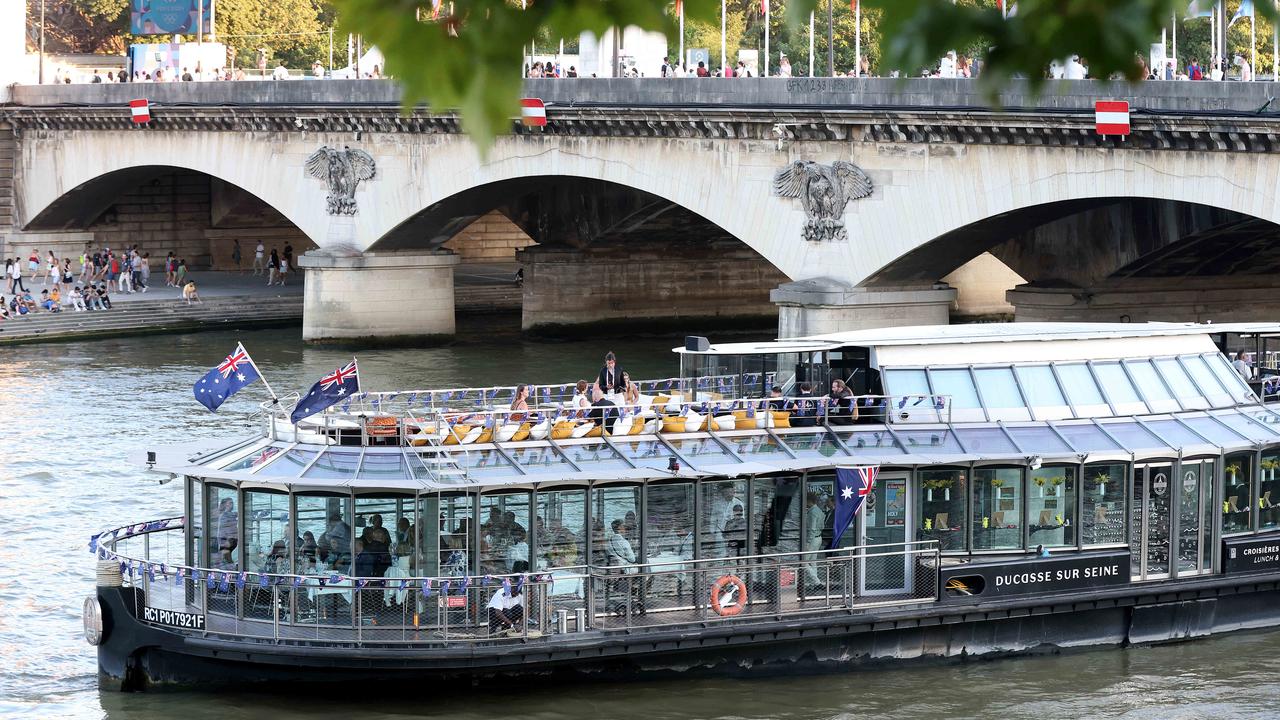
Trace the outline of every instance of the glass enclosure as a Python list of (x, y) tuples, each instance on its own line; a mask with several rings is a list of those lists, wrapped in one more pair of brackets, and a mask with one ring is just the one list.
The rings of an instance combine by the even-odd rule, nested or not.
[(1085, 466), (1083, 484), (1083, 514), (1081, 518), (1082, 542), (1084, 546), (1121, 544), (1127, 541), (1125, 529), (1126, 525), (1125, 502), (1129, 471), (1128, 465), (1123, 463), (1094, 463)]
[(916, 494), (917, 509), (916, 516), (916, 540), (937, 540), (941, 552), (963, 551), (967, 549), (965, 525), (966, 521), (967, 470), (960, 468), (930, 468), (917, 470), (918, 488)]
[(974, 550), (996, 550), (1019, 549), (1023, 547), (1023, 468), (982, 467), (974, 470), (972, 501), (973, 514), (971, 524)]
[(1055, 465), (1029, 471), (1031, 478), (1027, 487), (1028, 519), (1028, 546), (1033, 548), (1040, 544), (1047, 548), (1060, 547), (1073, 547), (1077, 544), (1076, 531), (1078, 524), (1076, 519), (1077, 487), (1076, 479), (1077, 467), (1073, 465)]
[(537, 493), (537, 569), (578, 566), (587, 564), (587, 512), (586, 501), (587, 491), (583, 489), (543, 490)]
[(1252, 528), (1253, 504), (1251, 499), (1254, 495), (1252, 488), (1252, 453), (1237, 453), (1226, 456), (1223, 477), (1222, 531), (1223, 535), (1248, 531)]

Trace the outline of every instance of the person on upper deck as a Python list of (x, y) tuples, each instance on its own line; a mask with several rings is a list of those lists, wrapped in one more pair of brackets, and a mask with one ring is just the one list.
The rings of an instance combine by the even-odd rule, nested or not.
[(832, 381), (831, 391), (828, 396), (828, 419), (831, 424), (842, 425), (849, 425), (858, 419), (858, 409), (852, 392), (848, 389), (843, 380), (837, 378)]
[(771, 387), (768, 403), (769, 409), (780, 411), (786, 409), (786, 402), (783, 396), (782, 387), (775, 385)]
[(816, 409), (817, 405), (813, 394), (812, 385), (806, 381), (800, 384), (797, 399), (792, 403), (793, 413), (790, 423), (793, 427), (810, 427), (816, 425)]
[(597, 400), (602, 399), (606, 394), (626, 392), (626, 385), (623, 377), (624, 372), (618, 365), (615, 354), (610, 350), (605, 356), (603, 366), (594, 385), (592, 399)]
[(514, 422), (524, 420), (529, 409), (528, 404), (529, 391), (528, 386), (520, 383), (517, 387), (511, 404), (509, 410), (511, 411), (508, 420)]
[(574, 412), (574, 417), (585, 417), (592, 407), (592, 403), (588, 394), (590, 387), (585, 380), (578, 380), (575, 386), (575, 392), (571, 402), (571, 407)]

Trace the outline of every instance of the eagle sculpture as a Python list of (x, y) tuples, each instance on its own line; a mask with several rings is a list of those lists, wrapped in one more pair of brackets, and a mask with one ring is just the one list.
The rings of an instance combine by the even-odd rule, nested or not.
[(812, 161), (796, 160), (775, 173), (773, 183), (774, 194), (781, 197), (800, 198), (807, 217), (802, 237), (809, 241), (847, 241), (843, 215), (847, 201), (871, 196), (873, 185), (868, 175), (851, 162), (837, 160), (829, 165), (821, 165)]
[(304, 168), (307, 174), (317, 179), (325, 181), (328, 185), (327, 210), (330, 215), (355, 215), (357, 208), (354, 195), (359, 181), (372, 179), (375, 174), (375, 161), (367, 152), (346, 147), (340, 150), (323, 145), (307, 159)]

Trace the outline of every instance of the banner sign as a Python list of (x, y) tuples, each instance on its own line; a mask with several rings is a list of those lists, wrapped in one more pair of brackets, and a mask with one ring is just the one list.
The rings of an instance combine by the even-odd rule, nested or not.
[(1280, 570), (1280, 536), (1272, 535), (1267, 537), (1257, 538), (1228, 538), (1223, 540), (1223, 573), (1259, 572)]
[(143, 607), (143, 621), (151, 623), (189, 630), (204, 630), (206, 617), (202, 614), (182, 612), (150, 607)]
[(1093, 589), (1128, 584), (1130, 580), (1130, 560), (1128, 551), (1073, 554), (996, 563), (988, 565), (974, 564), (943, 568), (941, 572), (942, 601), (963, 602), (977, 597), (982, 599), (1035, 594), (1051, 594), (1066, 591)]
[(131, 34), (139, 35), (194, 34), (198, 32), (201, 25), (198, 21), (201, 2), (203, 3), (203, 28), (205, 33), (212, 32), (213, 6), (214, 0), (131, 0)]

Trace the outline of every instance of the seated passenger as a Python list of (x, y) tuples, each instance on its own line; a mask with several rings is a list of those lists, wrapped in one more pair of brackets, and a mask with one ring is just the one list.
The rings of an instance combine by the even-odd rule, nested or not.
[(528, 403), (529, 390), (526, 384), (521, 384), (516, 387), (514, 398), (509, 408), (511, 412), (508, 419), (512, 422), (519, 422), (525, 419), (529, 410)]
[(580, 418), (586, 417), (592, 406), (592, 402), (588, 394), (588, 390), (589, 386), (585, 380), (578, 380), (575, 386), (575, 393), (571, 402), (571, 407), (573, 411), (573, 417)]
[(517, 525), (511, 532), (511, 541), (506, 552), (506, 568), (508, 572), (521, 572), (520, 568), (527, 570), (529, 558), (529, 547), (526, 541), (526, 532)]
[(609, 566), (624, 566), (636, 563), (636, 556), (632, 545), (624, 533), (624, 523), (622, 519), (615, 519), (611, 524), (612, 531), (607, 539), (606, 553)]
[(854, 396), (841, 379), (834, 379), (832, 383), (831, 391), (828, 397), (828, 423), (839, 425), (850, 425), (858, 418), (858, 410)]
[(515, 630), (524, 619), (524, 612), (522, 590), (520, 584), (513, 584), (509, 591), (504, 587), (500, 587), (491, 598), (487, 606), (488, 612), (488, 628), (490, 635), (503, 631)]
[(775, 384), (771, 389), (768, 404), (769, 410), (780, 411), (785, 410), (787, 404), (783, 396), (782, 388)]
[(791, 403), (793, 410), (793, 416), (790, 423), (793, 427), (811, 427), (816, 425), (817, 404), (813, 396), (812, 387), (808, 382), (800, 383), (798, 397)]
[(628, 373), (624, 372), (623, 377), (625, 388), (624, 399), (626, 405), (633, 407), (637, 406), (640, 401), (640, 392), (639, 385), (631, 381)]

